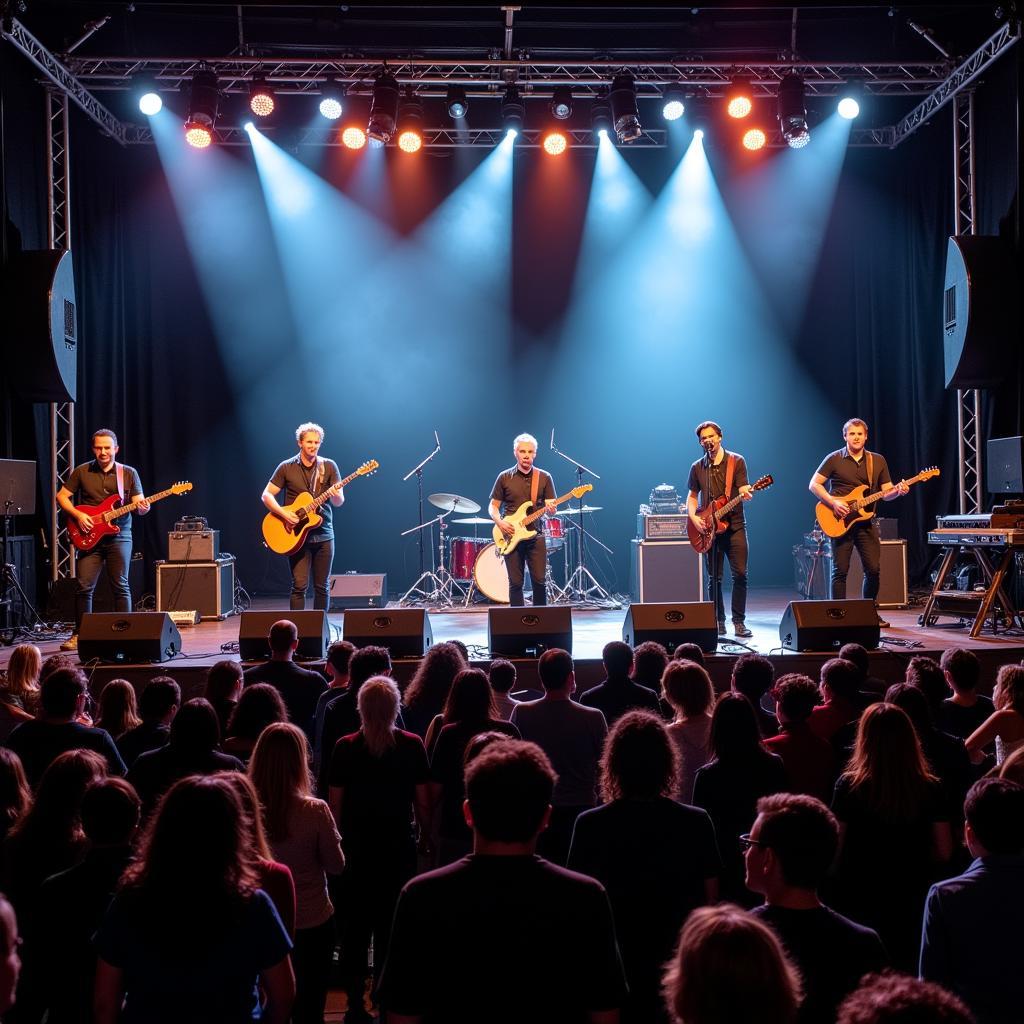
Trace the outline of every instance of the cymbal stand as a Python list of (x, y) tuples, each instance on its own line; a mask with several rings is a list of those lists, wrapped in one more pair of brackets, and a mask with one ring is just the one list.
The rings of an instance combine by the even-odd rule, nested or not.
[(439, 528), (438, 553), (437, 568), (432, 571), (424, 571), (398, 601), (399, 605), (403, 607), (410, 605), (422, 604), (444, 608), (454, 607), (456, 594), (462, 599), (461, 583), (452, 576), (445, 562), (445, 533), (447, 529), (446, 519), (455, 511), (454, 507), (441, 513), (429, 522), (402, 532), (403, 536), (419, 531), (422, 545), (423, 530), (431, 529), (436, 523)]
[(808, 599), (814, 599), (815, 595), (814, 590), (816, 579), (820, 572), (824, 589), (823, 593), (826, 600), (831, 594), (830, 581), (824, 579), (824, 568), (826, 536), (816, 522), (813, 529), (812, 534), (816, 542), (816, 548), (811, 557), (811, 565), (807, 575), (805, 586), (806, 592), (804, 596)]
[[(419, 464), (402, 478), (403, 483), (415, 474), (417, 478), (418, 498), (418, 526), (414, 529), (422, 531), (424, 525), (429, 525), (438, 520), (432, 520), (430, 524), (424, 524), (423, 517), (423, 469), (441, 450), (438, 433), (435, 429), (434, 433), (436, 445), (433, 451), (426, 456)], [(423, 535), (421, 531), (418, 540), (420, 577), (411, 589), (416, 589), (419, 582), (425, 576)], [(402, 534), (403, 536), (414, 531), (410, 530)]]

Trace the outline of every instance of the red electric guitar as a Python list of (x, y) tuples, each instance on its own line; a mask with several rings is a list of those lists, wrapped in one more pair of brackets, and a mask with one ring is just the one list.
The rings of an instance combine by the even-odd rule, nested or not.
[(101, 504), (92, 506), (75, 506), (77, 511), (93, 517), (93, 528), (86, 533), (70, 515), (67, 519), (67, 529), (72, 542), (79, 551), (88, 551), (95, 547), (104, 537), (119, 533), (120, 529), (115, 520), (135, 511), (141, 502), (145, 501), (152, 504), (173, 494), (178, 495), (191, 491), (193, 485), (189, 482), (178, 482), (163, 491), (122, 505), (120, 496), (114, 493)]
[[(706, 553), (710, 548), (715, 534), (724, 532), (727, 524), (723, 520), (743, 499), (742, 495), (738, 495), (729, 501), (724, 495), (699, 508), (695, 514), (704, 521), (704, 529), (700, 530), (687, 517), (687, 535), (693, 549), (699, 553)], [(752, 491), (756, 492), (770, 487), (774, 482), (772, 475), (764, 475), (752, 485)]]

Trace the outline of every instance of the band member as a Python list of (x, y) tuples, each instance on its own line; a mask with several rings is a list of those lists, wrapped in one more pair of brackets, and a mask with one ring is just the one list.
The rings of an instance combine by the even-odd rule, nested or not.
[[(91, 516), (77, 509), (76, 504), (89, 506), (99, 505), (116, 492), (124, 503), (142, 499), (144, 494), (139, 475), (136, 469), (115, 461), (119, 448), (117, 437), (111, 429), (101, 428), (92, 435), (93, 461), (76, 466), (56, 495), (56, 501), (67, 516), (75, 519), (84, 533), (90, 532), (96, 524)], [(93, 596), (101, 571), (105, 568), (112, 587), (116, 612), (130, 612), (132, 603), (128, 574), (132, 551), (131, 514), (116, 520), (121, 532), (105, 536), (94, 548), (77, 556), (74, 635), (61, 646), (61, 650), (77, 650), (79, 629), (83, 615), (92, 610)], [(149, 502), (139, 501), (138, 515), (149, 513)]]
[[(341, 479), (337, 464), (332, 460), (319, 457), (319, 451), (325, 435), (323, 426), (308, 421), (297, 428), (295, 435), (299, 451), (297, 455), (279, 464), (262, 494), (262, 503), (273, 513), (293, 527), (299, 524), (300, 518), (289, 509), (281, 506), (276, 499), (283, 489), (285, 493), (285, 504), (290, 507), (304, 491), (317, 498)], [(304, 609), (310, 574), (312, 570), (314, 593), (314, 609), (328, 610), (328, 582), (334, 554), (334, 537), (331, 505), (339, 507), (345, 502), (342, 488), (317, 510), (323, 521), (316, 529), (310, 531), (303, 546), (289, 557), (292, 579), (290, 610)]]
[[(868, 494), (881, 489), (887, 502), (907, 493), (910, 488), (904, 483), (893, 486), (885, 457), (866, 449), (868, 426), (862, 419), (852, 418), (844, 424), (843, 433), (846, 443), (845, 447), (829, 454), (822, 462), (809, 482), (809, 491), (841, 516), (847, 515), (850, 509), (843, 498), (860, 485), (867, 485)], [(874, 517), (853, 525), (843, 536), (832, 539), (832, 561), (831, 595), (833, 599), (845, 599), (847, 576), (854, 546), (859, 553), (863, 568), (862, 596), (876, 601), (879, 590), (881, 545)]]
[[(551, 475), (534, 466), (538, 441), (531, 435), (524, 432), (515, 438), (513, 448), (517, 463), (499, 474), (494, 485), (489, 506), (490, 517), (507, 537), (515, 532), (514, 525), (504, 517), (516, 511), (525, 502), (531, 502), (535, 507), (544, 502), (546, 514), (551, 515), (556, 509), (554, 501), (556, 494)], [(520, 542), (504, 560), (509, 580), (510, 606), (522, 606), (524, 602), (523, 594), (524, 568), (528, 563), (533, 590), (533, 605), (546, 605), (546, 544), (541, 520), (532, 526), (539, 531), (535, 538)]]
[[(753, 493), (748, 481), (746, 463), (742, 456), (726, 451), (722, 446), (722, 428), (714, 421), (704, 421), (695, 428), (696, 436), (706, 455), (691, 465), (688, 482), (688, 493), (685, 510), (694, 526), (703, 529), (704, 523), (696, 514), (699, 505), (706, 505), (724, 495), (730, 499), (739, 493), (745, 501), (751, 499)], [(732, 580), (731, 610), (735, 636), (743, 638), (751, 637), (752, 633), (745, 624), (748, 548), (743, 508), (741, 504), (725, 517), (726, 529), (716, 537), (713, 549), (704, 557), (710, 586), (713, 582), (716, 597), (718, 634), (725, 635), (725, 617), (722, 579), (724, 559), (728, 557)], [(714, 566), (710, 557), (714, 553)]]

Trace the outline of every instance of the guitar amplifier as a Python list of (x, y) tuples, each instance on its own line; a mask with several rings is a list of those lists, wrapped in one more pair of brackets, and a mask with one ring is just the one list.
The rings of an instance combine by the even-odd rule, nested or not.
[[(907, 553), (907, 542), (903, 540), (881, 540), (880, 587), (877, 605), (882, 609), (905, 608), (909, 606)], [(793, 547), (794, 563), (797, 589), (804, 598), (827, 601), (831, 592), (832, 559), (830, 546), (825, 544), (822, 556), (815, 567), (814, 560), (814, 547), (799, 546)], [(854, 548), (847, 577), (847, 595), (851, 598), (859, 597), (862, 590), (863, 570), (859, 554)]]
[(633, 541), (631, 548), (631, 588), (632, 600), (637, 603), (697, 602), (702, 600), (702, 574), (701, 557), (686, 540)]
[(684, 514), (637, 514), (637, 540), (646, 541), (687, 540), (687, 525), (688, 517)]
[(233, 556), (227, 555), (212, 561), (169, 562), (156, 561), (156, 594), (158, 611), (197, 610), (202, 620), (224, 620), (234, 613), (235, 561)]
[(188, 530), (168, 532), (168, 557), (166, 561), (180, 563), (215, 562), (220, 556), (219, 543), (220, 531), (207, 529), (200, 531)]

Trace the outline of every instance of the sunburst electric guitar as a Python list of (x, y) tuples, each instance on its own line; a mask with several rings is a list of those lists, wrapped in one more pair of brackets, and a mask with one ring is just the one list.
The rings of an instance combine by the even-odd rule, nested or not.
[(112, 495), (99, 505), (90, 506), (84, 505), (76, 506), (77, 511), (93, 517), (93, 528), (87, 532), (80, 527), (77, 521), (69, 516), (66, 521), (69, 537), (76, 548), (81, 551), (88, 551), (95, 547), (103, 538), (121, 532), (116, 520), (135, 511), (143, 501), (153, 504), (171, 495), (180, 495), (192, 490), (192, 483), (183, 481), (176, 483), (167, 489), (122, 505), (118, 494)]
[[(743, 494), (738, 494), (729, 501), (724, 495), (697, 509), (696, 514), (704, 523), (704, 529), (698, 529), (687, 517), (687, 535), (693, 549), (699, 553), (704, 553), (710, 550), (715, 534), (723, 532), (727, 526), (725, 518), (743, 499)], [(761, 491), (773, 485), (775, 479), (770, 475), (764, 475), (751, 486), (753, 492)]]
[[(823, 532), (834, 539), (840, 537), (856, 524), (870, 519), (875, 513), (874, 504), (883, 497), (885, 492), (881, 490), (867, 495), (868, 485), (864, 484), (857, 487), (847, 494), (839, 497), (849, 506), (848, 515), (840, 517), (826, 502), (818, 501), (816, 508), (816, 519)], [(902, 482), (909, 486), (940, 475), (940, 470), (933, 466)]]
[[(504, 517), (507, 521), (514, 525), (516, 531), (510, 536), (506, 536), (497, 525), (493, 528), (492, 535), (498, 553), (503, 556), (507, 555), (522, 541), (532, 539), (537, 535), (537, 531), (529, 528), (531, 524), (537, 521), (545, 514), (546, 506), (541, 507), (532, 513), (527, 510), (532, 506), (529, 501), (523, 503), (515, 512)], [(578, 499), (593, 489), (593, 484), (585, 484), (574, 488), (569, 492), (554, 499), (553, 504), (558, 505), (572, 498)]]
[(267, 513), (262, 524), (262, 531), (266, 546), (276, 553), (288, 555), (297, 552), (304, 544), (310, 531), (316, 529), (323, 521), (323, 517), (316, 512), (323, 504), (356, 478), (374, 473), (379, 467), (377, 460), (370, 460), (363, 464), (355, 471), (326, 490), (315, 498), (308, 492), (301, 492), (292, 503), (282, 507), (283, 511), (290, 511), (300, 518), (298, 524), (293, 527), (275, 513)]

